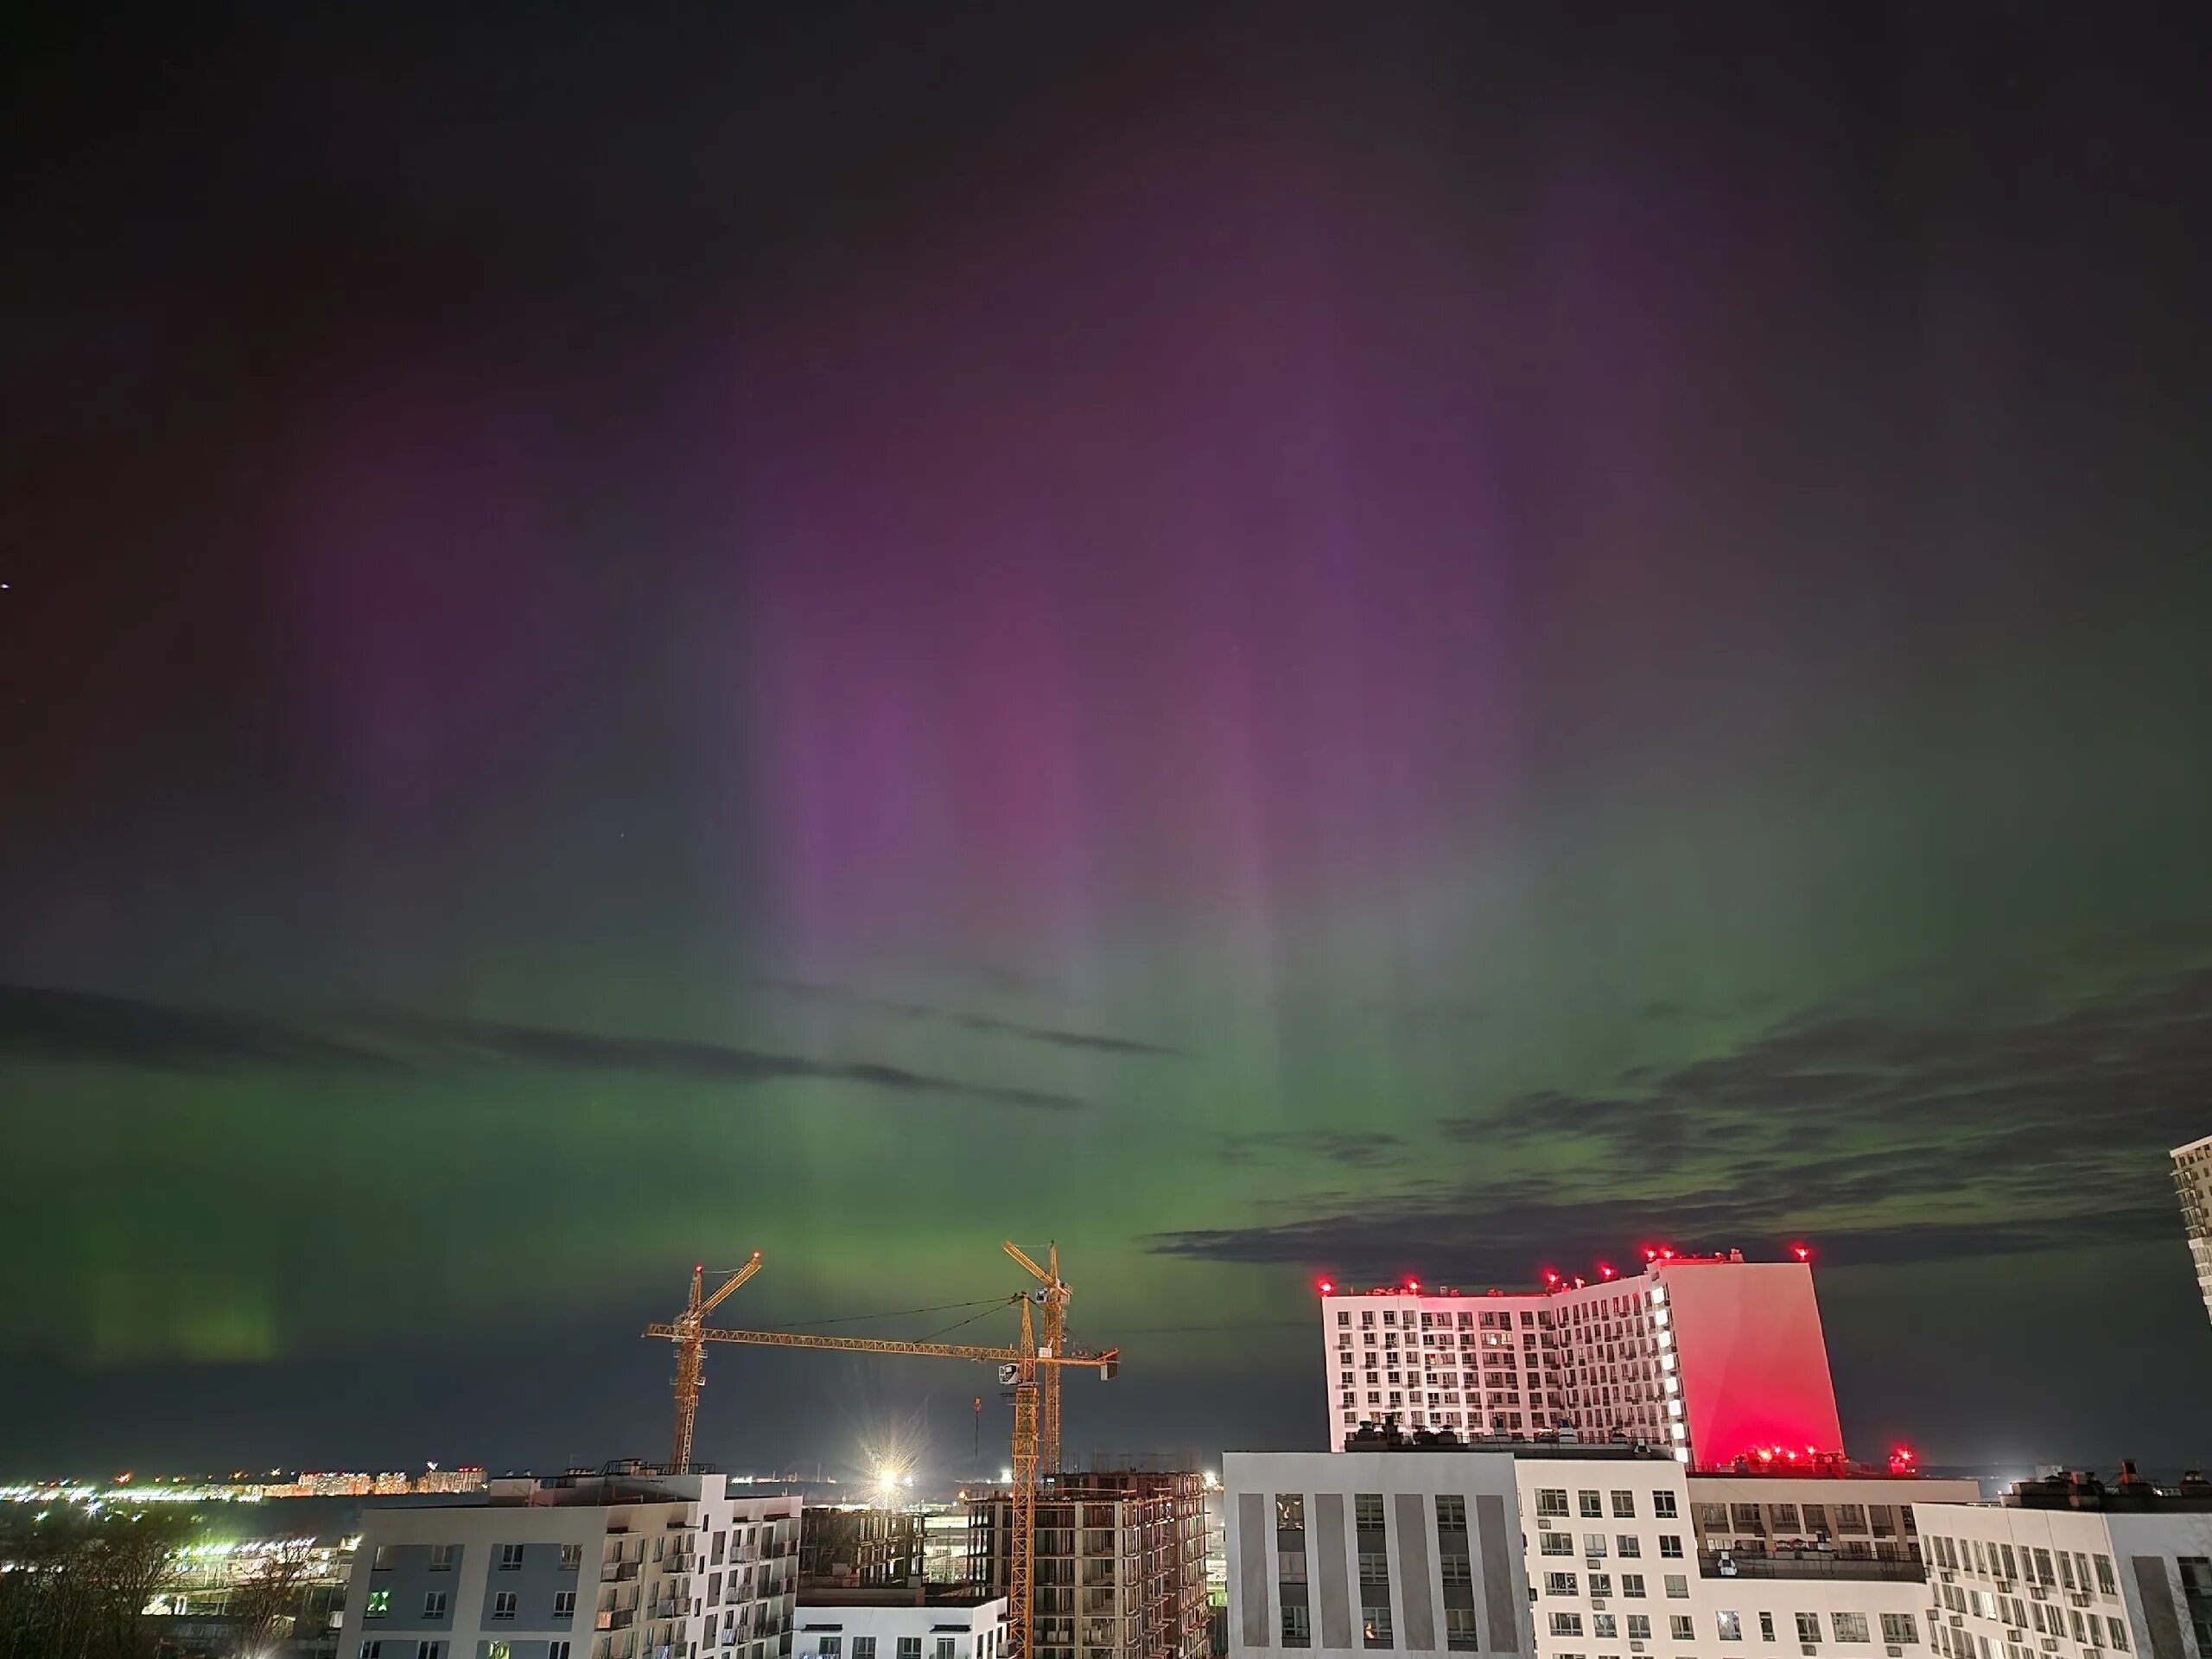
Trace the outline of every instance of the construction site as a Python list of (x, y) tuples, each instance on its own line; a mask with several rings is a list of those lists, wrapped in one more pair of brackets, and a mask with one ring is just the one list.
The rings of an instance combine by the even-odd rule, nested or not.
[[(762, 1268), (759, 1251), (709, 1291), (703, 1266), (693, 1270), (687, 1304), (673, 1320), (648, 1325), (645, 1334), (675, 1344), (671, 1471), (691, 1471), (696, 1425), (709, 1343), (954, 1360), (994, 1366), (1014, 1417), (1007, 1483), (963, 1493), (968, 1507), (967, 1586), (979, 1595), (1006, 1599), (1005, 1630), (996, 1651), (1008, 1659), (1199, 1659), (1208, 1646), (1205, 1481), (1196, 1469), (1128, 1466), (1142, 1459), (1077, 1471), (1064, 1466), (1062, 1374), (1073, 1368), (1109, 1381), (1118, 1370), (1120, 1351), (1073, 1344), (1066, 1332), (1072, 1291), (1062, 1276), (1056, 1244), (1041, 1264), (1009, 1241), (1001, 1248), (1033, 1282), (1004, 1304), (1017, 1313), (1018, 1336), (1011, 1345), (950, 1344), (709, 1325), (708, 1318)], [(892, 1575), (860, 1568), (858, 1549), (830, 1551), (880, 1586)], [(860, 1541), (878, 1541), (865, 1522), (840, 1522)], [(594, 1659), (626, 1659), (612, 1650)]]

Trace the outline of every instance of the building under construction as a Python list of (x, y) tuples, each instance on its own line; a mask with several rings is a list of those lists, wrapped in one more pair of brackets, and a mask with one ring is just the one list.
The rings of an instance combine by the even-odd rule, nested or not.
[(809, 1506), (804, 1510), (799, 1561), (800, 1592), (803, 1599), (809, 1590), (903, 1587), (919, 1583), (923, 1578), (923, 1516), (916, 1510), (879, 1507)]
[[(1122, 1469), (1040, 1475), (1037, 1494), (1031, 1659), (1205, 1659), (1207, 1649), (1204, 1480), (1194, 1471), (1160, 1472)], [(995, 1491), (969, 1499), (969, 1580), (1001, 1595), (1008, 1583), (1014, 1498)]]

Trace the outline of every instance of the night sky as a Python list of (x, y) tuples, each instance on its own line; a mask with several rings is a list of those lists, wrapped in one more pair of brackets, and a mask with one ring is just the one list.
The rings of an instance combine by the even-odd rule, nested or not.
[[(1851, 1448), (1912, 1440), (1925, 1460), (2205, 1459), (2212, 1359), (2164, 1154), (2212, 1128), (2212, 222), (2204, 8), (1987, 5), (838, 7), (697, 8), (173, 8), (137, 19), (60, 7), (0, 45), (0, 1471), (590, 1460), (664, 1448), (668, 1352), (636, 1332), (679, 1306), (690, 1266), (767, 1256), (731, 1322), (792, 1323), (969, 1302), (1021, 1287), (998, 1242), (1061, 1243), (1079, 1338), (1125, 1348), (1121, 1380), (1069, 1383), (1071, 1451), (1319, 1445), (1326, 1428), (1310, 1287), (1316, 1271), (1519, 1285), (1658, 1241), (1765, 1255), (1810, 1240)], [(1007, 1413), (980, 1370), (722, 1350), (710, 1355), (701, 1456), (844, 1466), (897, 1431), (944, 1471), (1001, 1460)], [(968, 1316), (957, 1308), (830, 1328), (919, 1335)]]

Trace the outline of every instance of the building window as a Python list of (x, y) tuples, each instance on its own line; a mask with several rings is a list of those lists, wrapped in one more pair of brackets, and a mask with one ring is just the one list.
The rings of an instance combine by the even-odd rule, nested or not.
[(454, 1570), (458, 1554), (458, 1547), (449, 1543), (431, 1545), (429, 1563), (429, 1570), (435, 1572), (449, 1572)]
[(397, 1545), (384, 1544), (376, 1547), (372, 1560), (372, 1570), (380, 1572), (391, 1570), (396, 1561), (397, 1551)]
[(1689, 1595), (1686, 1575), (1669, 1574), (1663, 1577), (1664, 1593), (1668, 1599), (1688, 1599)]
[(855, 1636), (852, 1646), (852, 1659), (875, 1659), (876, 1637)]
[(1816, 1643), (1822, 1639), (1818, 1614), (1801, 1611), (1795, 1615), (1797, 1640), (1802, 1643)]
[(1636, 1558), (1640, 1556), (1640, 1539), (1635, 1535), (1618, 1535), (1616, 1538), (1617, 1554), (1624, 1558)]
[(1611, 1492), (1611, 1513), (1615, 1518), (1634, 1518), (1636, 1513), (1633, 1491), (1616, 1490)]
[[(2107, 1620), (2110, 1639), (2109, 1646), (2116, 1652), (2126, 1653), (2130, 1650), (2126, 1627), (2121, 1619), (2116, 1617), (2107, 1616)], [(2201, 1625), (2198, 1630), (2200, 1649), (2204, 1650), (2208, 1648), (2207, 1633)]]
[(1583, 1621), (1580, 1612), (1556, 1611), (1549, 1615), (1549, 1630), (1552, 1636), (1579, 1637), (1583, 1635)]
[(1743, 1639), (1741, 1613), (1734, 1610), (1716, 1610), (1717, 1637), (1720, 1641), (1740, 1643)]
[(1571, 1557), (1573, 1553), (1573, 1537), (1571, 1533), (1547, 1532), (1539, 1535), (1541, 1553), (1548, 1556)]
[(498, 1564), (499, 1570), (518, 1570), (523, 1563), (524, 1545), (518, 1543), (500, 1545), (500, 1555)]
[(1675, 1494), (1667, 1491), (1654, 1491), (1654, 1513), (1659, 1518), (1665, 1519), (1678, 1518), (1678, 1514)]
[(1573, 1572), (1552, 1572), (1546, 1574), (1544, 1590), (1545, 1595), (1557, 1597), (1574, 1597), (1580, 1594), (1579, 1576)]
[(571, 1643), (567, 1641), (554, 1641), (548, 1643), (546, 1659), (571, 1659)]
[(820, 1639), (818, 1649), (820, 1659), (838, 1659), (842, 1649), (842, 1636), (825, 1636)]
[(382, 1651), (384, 1643), (380, 1641), (364, 1641), (359, 1645), (358, 1659), (383, 1659)]
[(1567, 1497), (1565, 1489), (1539, 1489), (1537, 1495), (1537, 1513), (1540, 1517), (1564, 1517), (1568, 1515)]
[(381, 1619), (388, 1617), (390, 1612), (391, 1592), (390, 1589), (378, 1589), (368, 1592), (364, 1615), (365, 1619)]
[(421, 1641), (416, 1645), (416, 1659), (443, 1659), (445, 1644), (442, 1641)]
[(1436, 1499), (1437, 1520), (1440, 1529), (1466, 1530), (1465, 1503), (1464, 1497), (1457, 1495), (1439, 1495)]
[(1395, 1645), (1390, 1607), (1385, 1605), (1363, 1605), (1362, 1611), (1363, 1646), (1369, 1649), (1387, 1649)]
[(553, 1605), (553, 1614), (556, 1618), (566, 1619), (573, 1618), (575, 1605), (575, 1592), (571, 1591), (556, 1592)]
[(2117, 1595), (2117, 1590), (2113, 1561), (2109, 1556), (2099, 1553), (2094, 1558), (2097, 1583), (2100, 1592), (2108, 1597)]
[(512, 1649), (511, 1644), (502, 1640), (486, 1643), (484, 1659), (512, 1659)]
[(1281, 1626), (1282, 1645), (1287, 1648), (1308, 1648), (1311, 1644), (1310, 1608), (1303, 1603), (1287, 1604), (1281, 1607)]
[(1914, 1618), (1909, 1613), (1884, 1613), (1880, 1616), (1883, 1640), (1885, 1645), (1916, 1644), (1919, 1639)]
[(1587, 1518), (1599, 1518), (1604, 1515), (1600, 1493), (1595, 1491), (1583, 1490), (1578, 1493), (1580, 1516)]
[(1870, 1640), (1868, 1623), (1865, 1614), (1854, 1612), (1835, 1612), (1832, 1616), (1835, 1640), (1840, 1643), (1866, 1643)]
[(1589, 1593), (1593, 1598), (1610, 1598), (1612, 1593), (1611, 1575), (1602, 1572), (1592, 1572), (1589, 1576)]
[(1355, 1494), (1355, 1518), (1357, 1529), (1379, 1532), (1383, 1529), (1383, 1499), (1381, 1494)]
[(1476, 1651), (1479, 1649), (1479, 1637), (1475, 1610), (1471, 1607), (1447, 1606), (1445, 1610), (1447, 1651)]
[(1661, 1557), (1666, 1559), (1684, 1559), (1683, 1541), (1680, 1535), (1661, 1535), (1659, 1540)]
[(1758, 1616), (1761, 1638), (1763, 1642), (1773, 1642), (1777, 1638), (1773, 1614), (1770, 1611), (1763, 1611)]
[(427, 1619), (442, 1618), (446, 1616), (448, 1603), (447, 1592), (440, 1591), (427, 1592), (424, 1599), (423, 1617)]
[(568, 1543), (561, 1545), (558, 1563), (560, 1570), (565, 1572), (575, 1572), (581, 1569), (582, 1557), (582, 1546), (578, 1543)]
[(493, 1605), (493, 1618), (496, 1619), (512, 1619), (517, 1616), (518, 1593), (512, 1592), (499, 1592), (495, 1593)]
[(1628, 1638), (1632, 1641), (1645, 1641), (1650, 1638), (1650, 1624), (1649, 1615), (1630, 1613), (1626, 1619)]
[(1616, 1616), (1609, 1612), (1596, 1612), (1592, 1615), (1592, 1635), (1595, 1639), (1610, 1640), (1618, 1638), (1618, 1623)]
[(1623, 1573), (1622, 1578), (1622, 1595), (1628, 1599), (1644, 1599), (1646, 1595), (1644, 1577), (1639, 1573)]
[(897, 1639), (896, 1659), (921, 1659), (922, 1642), (920, 1637), (901, 1637)]
[(1678, 1641), (1690, 1641), (1694, 1639), (1694, 1623), (1690, 1615), (1669, 1615), (1670, 1638)]
[(1358, 1555), (1359, 1577), (1363, 1586), (1386, 1586), (1388, 1582), (1387, 1554), (1379, 1550), (1361, 1550)]

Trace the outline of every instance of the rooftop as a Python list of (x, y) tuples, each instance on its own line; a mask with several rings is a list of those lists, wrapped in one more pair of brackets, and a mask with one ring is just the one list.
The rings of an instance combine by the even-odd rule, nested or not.
[(2186, 1471), (2178, 1485), (2163, 1489), (2139, 1475), (2133, 1462), (2124, 1462), (2117, 1479), (2109, 1485), (2088, 1472), (2074, 1471), (2048, 1478), (2020, 1481), (2003, 1500), (2006, 1506), (2024, 1509), (2149, 1513), (2212, 1513), (2212, 1485), (2199, 1471)]
[(1344, 1451), (1446, 1452), (1504, 1453), (1517, 1458), (1601, 1458), (1674, 1461), (1669, 1449), (1652, 1442), (1624, 1439), (1579, 1440), (1570, 1435), (1547, 1434), (1529, 1438), (1488, 1437), (1465, 1440), (1451, 1431), (1417, 1430), (1408, 1434), (1392, 1427), (1363, 1425), (1343, 1443)]
[(798, 1589), (798, 1602), (806, 1609), (924, 1607), (953, 1609), (974, 1609), (1004, 1598), (983, 1588), (964, 1584), (918, 1584), (874, 1587), (847, 1587), (803, 1581)]

